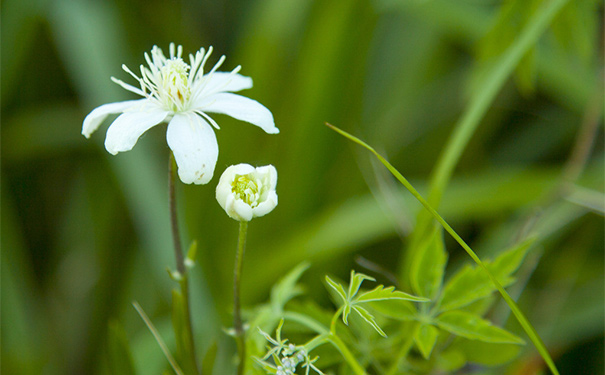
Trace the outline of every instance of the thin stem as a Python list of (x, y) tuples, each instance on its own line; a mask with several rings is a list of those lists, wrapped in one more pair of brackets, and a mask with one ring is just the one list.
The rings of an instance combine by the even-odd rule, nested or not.
[(134, 301), (133, 304), (134, 307), (141, 317), (156, 340), (160, 347), (173, 369), (177, 375), (184, 375), (178, 364), (170, 352), (170, 351), (161, 337), (159, 333), (149, 318), (141, 307), (138, 302)]
[(245, 364), (245, 354), (246, 350), (245, 345), (245, 334), (241, 318), (240, 295), (240, 291), (241, 277), (243, 265), (243, 259), (245, 251), (248, 221), (240, 221), (238, 241), (238, 248), (235, 259), (234, 278), (234, 327), (239, 359), (238, 370), (237, 375), (243, 375)]
[(174, 155), (170, 152), (169, 165), (169, 199), (170, 213), (171, 225), (177, 270), (182, 275), (184, 275), (186, 270), (184, 263), (184, 259), (181, 245), (177, 214), (175, 186), (175, 176), (174, 163), (175, 165)]
[(184, 345), (188, 346), (187, 351), (189, 355), (192, 367), (196, 374), (200, 374), (199, 368), (197, 363), (191, 314), (189, 298), (188, 276), (187, 274), (181, 245), (177, 214), (177, 209), (175, 187), (176, 176), (174, 155), (170, 152), (169, 163), (169, 201), (171, 225), (176, 262), (176, 266), (181, 278), (179, 282), (184, 305), (183, 309), (185, 316), (183, 317), (186, 328), (186, 337), (183, 341)]

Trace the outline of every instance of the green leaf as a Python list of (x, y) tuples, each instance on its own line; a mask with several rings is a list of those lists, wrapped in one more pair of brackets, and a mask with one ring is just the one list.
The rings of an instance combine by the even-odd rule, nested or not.
[(132, 356), (126, 333), (123, 327), (116, 321), (109, 322), (108, 339), (108, 355), (110, 372), (115, 375), (132, 375), (136, 374), (134, 368)]
[(416, 308), (412, 302), (404, 300), (385, 300), (387, 301), (373, 302), (371, 304), (372, 308), (378, 312), (390, 318), (398, 320), (407, 321), (413, 320), (416, 318), (417, 312)]
[(414, 333), (414, 340), (419, 350), (425, 359), (429, 358), (437, 340), (439, 334), (439, 330), (434, 326), (430, 324), (421, 324)]
[(388, 337), (387, 336), (383, 330), (379, 327), (375, 320), (374, 316), (369, 313), (368, 311), (361, 307), (357, 306), (353, 306), (352, 308), (381, 335), (384, 337)]
[(442, 230), (440, 226), (435, 225), (428, 238), (423, 241), (418, 248), (414, 257), (410, 271), (411, 284), (415, 293), (423, 297), (434, 298), (440, 290), (442, 284), (444, 271), (447, 260), (447, 255), (444, 244)]
[(348, 324), (348, 317), (351, 311), (351, 304), (347, 303), (346, 302), (343, 308), (343, 312), (342, 315), (343, 321), (347, 326)]
[(354, 299), (353, 303), (357, 303), (377, 301), (396, 300), (404, 300), (420, 302), (428, 302), (430, 299), (415, 296), (410, 294), (395, 290), (395, 286), (385, 287), (381, 284), (374, 289), (363, 293)]
[(503, 329), (492, 325), (489, 321), (485, 320), (478, 316), (469, 312), (463, 311), (449, 311), (438, 316), (435, 321), (439, 327), (456, 335), (470, 339), (493, 343), (501, 343), (524, 344), (522, 339)]
[(182, 367), (183, 371), (187, 374), (196, 372), (196, 364), (192, 362), (193, 354), (190, 350), (190, 344), (191, 340), (190, 333), (185, 320), (187, 316), (185, 302), (181, 292), (173, 288), (172, 293), (172, 319), (176, 342), (176, 357), (177, 361)]
[(338, 294), (343, 300), (343, 303), (346, 304), (348, 303), (347, 295), (342, 285), (339, 284), (334, 281), (327, 276), (325, 277), (326, 281)]
[(348, 299), (351, 300), (357, 293), (363, 281), (367, 280), (374, 281), (376, 280), (374, 278), (367, 275), (361, 273), (357, 273), (356, 274), (354, 270), (351, 270), (351, 275), (349, 288)]
[[(466, 265), (451, 278), (446, 285), (441, 298), (440, 307), (440, 311), (446, 311), (460, 308), (480, 299), (487, 297), (497, 289), (483, 269)], [(536, 238), (531, 238), (518, 244), (501, 254), (492, 262), (486, 262), (487, 267), (504, 287), (511, 284), (514, 280), (511, 276), (518, 268)]]
[(210, 346), (207, 350), (202, 360), (202, 374), (206, 374), (209, 375), (213, 373), (213, 372), (218, 350), (218, 346), (216, 340), (213, 340)]
[(274, 312), (281, 312), (287, 302), (296, 296), (302, 293), (302, 288), (297, 287), (297, 283), (302, 274), (309, 268), (310, 264), (307, 262), (302, 262), (293, 269), (277, 283), (273, 287), (271, 291), (271, 304)]
[(482, 364), (488, 366), (494, 366), (506, 363), (514, 359), (521, 352), (522, 347), (516, 344), (500, 343), (489, 343), (473, 340), (469, 340), (462, 338), (457, 338), (452, 345), (452, 348), (456, 348), (462, 352), (468, 362)]

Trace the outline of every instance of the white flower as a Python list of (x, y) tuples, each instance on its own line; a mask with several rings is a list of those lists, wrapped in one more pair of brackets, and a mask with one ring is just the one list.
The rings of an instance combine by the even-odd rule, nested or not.
[(278, 133), (271, 112), (257, 101), (231, 93), (252, 87), (252, 79), (238, 74), (240, 66), (228, 73), (216, 71), (226, 59), (223, 55), (210, 71), (204, 74), (204, 66), (212, 52), (212, 46), (206, 51), (202, 48), (195, 55), (189, 54), (189, 65), (182, 58), (182, 47), (170, 43), (170, 58), (166, 58), (160, 48), (154, 46), (150, 54), (144, 53), (148, 67), (141, 65), (140, 70), (141, 74), (140, 78), (123, 64), (122, 68), (137, 80), (141, 88), (135, 87), (113, 77), (113, 81), (128, 90), (145, 98), (106, 104), (93, 110), (84, 120), (82, 134), (88, 138), (100, 125), (109, 114), (123, 113), (109, 126), (105, 141), (105, 147), (110, 154), (131, 150), (141, 135), (150, 128), (162, 122), (168, 122), (167, 135), (167, 142), (174, 154), (178, 168), (179, 177), (185, 183), (206, 184), (211, 180), (218, 156), (218, 145), (212, 126), (219, 129), (217, 123), (206, 113), (220, 113), (254, 124), (270, 134)]
[(239, 164), (228, 167), (222, 175), (216, 189), (216, 197), (218, 202), (230, 217), (239, 221), (250, 221), (252, 218), (266, 215), (274, 209), (278, 203), (278, 198), (275, 191), (277, 180), (277, 170), (271, 165), (255, 168), (248, 164)]

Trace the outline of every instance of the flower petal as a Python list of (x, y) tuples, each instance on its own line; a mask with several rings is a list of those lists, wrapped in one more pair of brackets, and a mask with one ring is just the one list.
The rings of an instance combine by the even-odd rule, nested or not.
[(110, 103), (102, 105), (96, 108), (85, 117), (83, 124), (82, 133), (87, 139), (98, 128), (108, 115), (123, 112), (128, 109), (139, 104), (147, 99), (140, 99), (138, 100), (134, 100)]
[(237, 119), (251, 123), (260, 127), (266, 132), (270, 134), (275, 134), (279, 133), (279, 129), (275, 126), (273, 116), (269, 110), (257, 101), (236, 94), (228, 93), (218, 93), (204, 98), (200, 103), (194, 103), (194, 108), (205, 112), (225, 114)]
[(185, 183), (205, 184), (209, 182), (212, 178), (218, 155), (218, 145), (215, 134), (212, 128), (204, 119), (197, 115), (191, 113), (187, 114), (176, 114), (169, 124), (167, 131), (167, 142), (174, 154), (176, 162), (178, 166), (178, 173), (181, 180)]
[(222, 72), (214, 72), (209, 78), (208, 82), (205, 83), (203, 90), (203, 95), (209, 95), (220, 92), (236, 92), (242, 90), (251, 88), (253, 86), (253, 82), (251, 78), (236, 73)]
[(105, 145), (107, 151), (114, 155), (120, 152), (128, 151), (132, 149), (141, 135), (147, 130), (163, 121), (168, 115), (167, 111), (156, 108), (151, 109), (143, 109), (138, 111), (126, 112), (119, 116), (110, 126), (106, 134)]

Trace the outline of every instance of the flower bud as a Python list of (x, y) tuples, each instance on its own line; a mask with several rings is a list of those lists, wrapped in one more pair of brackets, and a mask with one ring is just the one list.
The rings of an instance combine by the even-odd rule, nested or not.
[(263, 216), (272, 211), (278, 203), (277, 195), (275, 190), (277, 181), (277, 170), (271, 165), (255, 168), (248, 164), (239, 164), (228, 167), (222, 175), (217, 186), (216, 195), (217, 201), (230, 217), (238, 221), (249, 221), (253, 218)]

